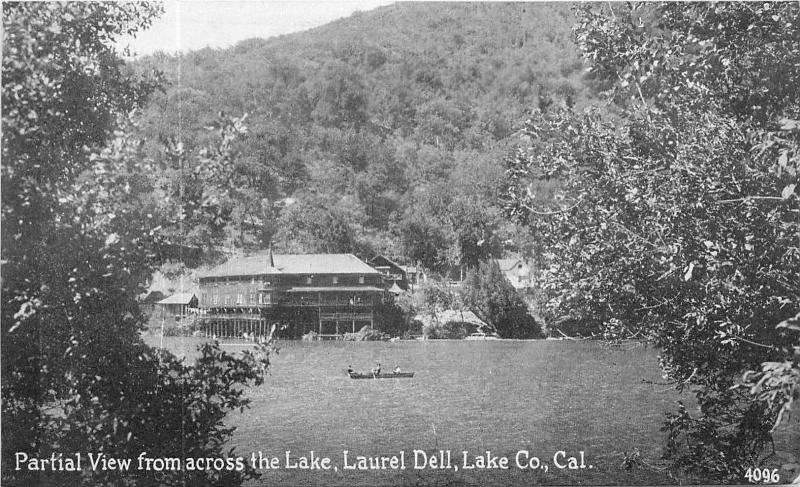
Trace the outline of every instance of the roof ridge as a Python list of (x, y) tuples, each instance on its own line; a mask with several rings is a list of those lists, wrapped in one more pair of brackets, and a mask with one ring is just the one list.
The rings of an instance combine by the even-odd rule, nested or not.
[(269, 266), (269, 253), (259, 253), (254, 255), (234, 257), (210, 270), (201, 277), (216, 277), (242, 275), (283, 274), (377, 274), (379, 272), (352, 253), (273, 254), (274, 266)]

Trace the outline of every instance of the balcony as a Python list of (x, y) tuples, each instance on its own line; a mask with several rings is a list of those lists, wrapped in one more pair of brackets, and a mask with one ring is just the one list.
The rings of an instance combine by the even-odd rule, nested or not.
[(336, 312), (334, 313), (320, 313), (319, 318), (322, 321), (372, 321), (372, 315), (368, 313), (348, 313)]
[(349, 307), (360, 308), (371, 307), (372, 305), (371, 301), (367, 299), (356, 300), (329, 298), (324, 298), (320, 300), (314, 297), (302, 298), (292, 297), (280, 301), (279, 305), (295, 307)]

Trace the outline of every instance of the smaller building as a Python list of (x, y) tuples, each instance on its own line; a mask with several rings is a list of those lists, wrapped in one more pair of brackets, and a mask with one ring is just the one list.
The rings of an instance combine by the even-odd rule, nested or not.
[(424, 282), (425, 276), (417, 266), (413, 266), (401, 265), (386, 256), (380, 255), (370, 259), (369, 264), (382, 274), (385, 287), (395, 294), (398, 288), (403, 291), (413, 291), (414, 287), (420, 282)]
[(403, 293), (405, 291), (404, 290), (400, 288), (396, 282), (395, 281), (387, 291), (393, 295), (397, 296)]
[(532, 287), (532, 271), (531, 267), (525, 260), (518, 256), (511, 256), (511, 257), (500, 259), (496, 259), (501, 271), (512, 285), (516, 289), (522, 289)]
[(409, 284), (409, 288), (413, 291), (415, 286), (420, 283), (425, 282), (426, 276), (422, 270), (417, 266), (400, 266), (403, 270), (405, 272), (406, 280)]
[(173, 318), (177, 321), (181, 321), (187, 317), (198, 308), (198, 299), (193, 291), (188, 293), (176, 293), (158, 302), (158, 306), (161, 310), (163, 319), (168, 319)]

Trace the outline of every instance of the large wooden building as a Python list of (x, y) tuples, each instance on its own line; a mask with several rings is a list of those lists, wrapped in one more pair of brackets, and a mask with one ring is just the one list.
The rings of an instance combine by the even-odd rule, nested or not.
[(199, 277), (199, 305), (203, 314), (203, 329), (208, 335), (223, 336), (264, 335), (271, 324), (278, 323), (280, 336), (297, 338), (313, 330), (320, 335), (338, 335), (348, 332), (354, 332), (366, 325), (374, 327), (374, 309), (384, 293), (379, 272), (351, 254), (321, 254), (283, 255), (270, 253), (234, 258)]

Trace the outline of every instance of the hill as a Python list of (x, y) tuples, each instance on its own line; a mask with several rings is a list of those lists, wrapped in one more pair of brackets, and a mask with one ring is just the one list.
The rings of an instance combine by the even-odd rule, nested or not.
[[(226, 203), (232, 221), (220, 229), (193, 229), (181, 238), (188, 244), (264, 248), (271, 239), (282, 252), (353, 252), (366, 256), (385, 253), (439, 270), (457, 263), (470, 266), (509, 247), (520, 250), (520, 231), (503, 220), (496, 196), (502, 185), (503, 161), (516, 144), (515, 131), (531, 108), (547, 109), (553, 102), (582, 106), (590, 101), (593, 93), (584, 78), (582, 63), (571, 40), (572, 12), (565, 4), (434, 3), (399, 3), (346, 18), (306, 32), (266, 39), (250, 39), (228, 49), (206, 49), (177, 56), (159, 53), (137, 61), (135, 70), (162, 70), (168, 83), (166, 90), (153, 98), (143, 117), (142, 132), (151, 141), (171, 137), (180, 138), (191, 152), (209, 140), (205, 128), (219, 112), (247, 114), (248, 136), (241, 142), (236, 170), (241, 190)], [(154, 176), (166, 188), (177, 177), (174, 167)], [(152, 157), (163, 157), (163, 151), (153, 143)]]

